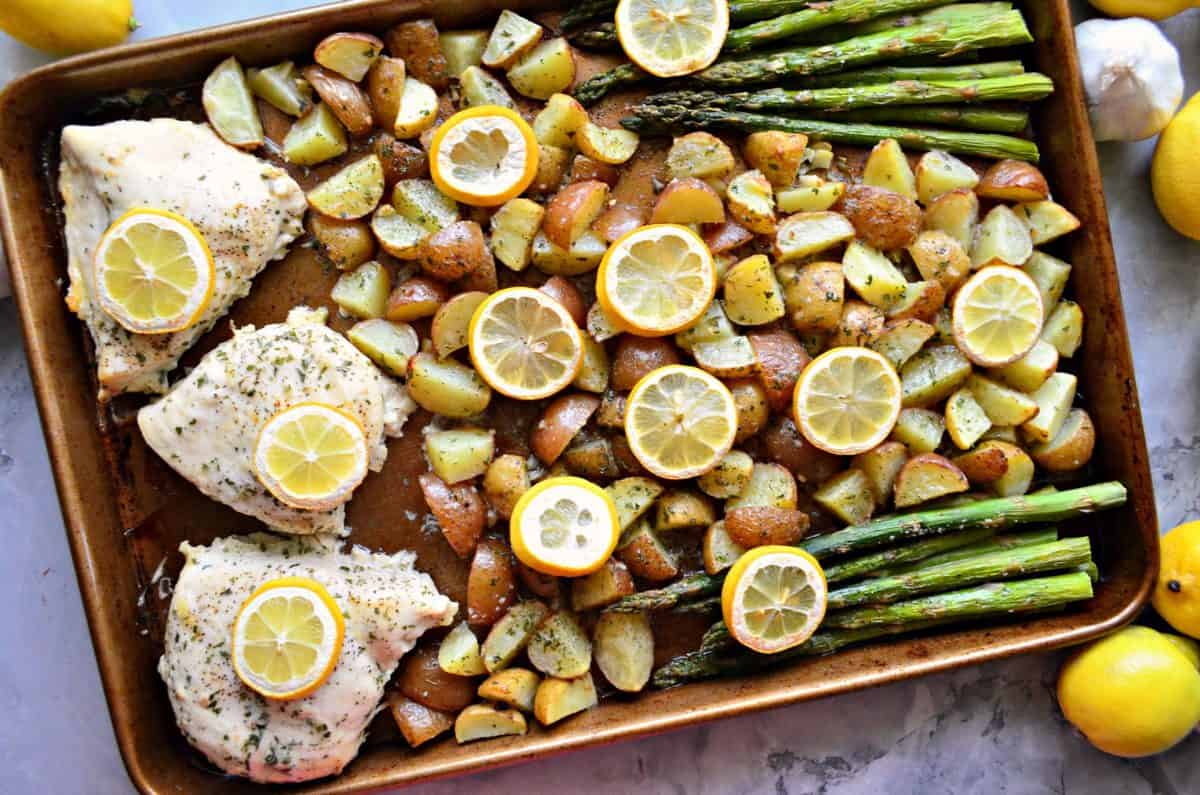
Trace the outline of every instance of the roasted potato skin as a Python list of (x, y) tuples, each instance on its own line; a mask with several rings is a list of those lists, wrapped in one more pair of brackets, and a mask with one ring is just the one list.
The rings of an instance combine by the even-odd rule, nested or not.
[(845, 299), (845, 280), (841, 263), (820, 261), (801, 265), (786, 264), (777, 268), (776, 274), (784, 291), (784, 300), (789, 319), (796, 330), (802, 332), (833, 331), (841, 320)]
[(530, 592), (539, 597), (552, 600), (559, 595), (560, 581), (558, 577), (539, 572), (527, 566), (518, 560), (515, 564), (517, 574), (523, 586)]
[(611, 187), (615, 187), (620, 177), (620, 168), (614, 165), (601, 162), (578, 153), (571, 162), (568, 180), (572, 183), (593, 180), (597, 180), (607, 184)]
[(620, 391), (627, 391), (633, 388), (639, 380), (652, 371), (671, 364), (677, 364), (681, 361), (676, 347), (667, 337), (647, 338), (626, 334), (619, 338), (612, 364), (610, 384), (613, 389)]
[(887, 250), (906, 247), (914, 242), (921, 228), (922, 212), (916, 201), (895, 191), (866, 185), (850, 185), (833, 209), (846, 216), (854, 227), (859, 238), (876, 249)]
[(492, 260), (492, 255), (479, 224), (473, 221), (457, 221), (432, 234), (423, 244), (419, 263), (422, 270), (431, 277), (447, 282), (461, 279), (485, 266), (485, 260)]
[(362, 220), (343, 220), (332, 218), (316, 213), (310, 213), (306, 223), (316, 245), (316, 250), (340, 270), (350, 270), (374, 258), (376, 251), (376, 242), (369, 225)]
[(417, 147), (398, 140), (388, 132), (380, 132), (372, 139), (372, 148), (382, 163), (386, 185), (390, 188), (403, 179), (425, 178), (429, 176), (428, 158), (424, 151)]
[(434, 315), (439, 307), (449, 298), (449, 292), (443, 284), (423, 277), (414, 277), (396, 285), (389, 296), (385, 313), (387, 319), (395, 321), (409, 321)]
[(403, 60), (410, 76), (414, 77), (428, 84), (439, 92), (444, 91), (449, 84), (446, 61), (441, 49), (437, 27), (432, 19), (422, 19), (398, 24), (390, 29), (383, 35), (388, 51), (392, 56)]
[(1029, 202), (1049, 199), (1049, 187), (1046, 179), (1040, 170), (1033, 164), (1017, 160), (1005, 159), (993, 163), (983, 175), (974, 191), (981, 197), (1004, 201)]
[(447, 713), (431, 709), (397, 692), (393, 692), (388, 695), (387, 702), (394, 719), (405, 740), (411, 747), (415, 748), (448, 730), (453, 726), (454, 716)]
[(477, 544), (468, 576), (467, 595), (467, 621), (473, 628), (490, 626), (500, 619), (515, 601), (517, 593), (512, 554), (505, 542), (495, 538), (484, 538)]
[(849, 300), (844, 303), (841, 317), (828, 342), (828, 347), (849, 346), (867, 346), (883, 331), (886, 320), (885, 314), (878, 308), (861, 301)]
[(592, 225), (593, 231), (600, 235), (606, 242), (611, 243), (628, 233), (646, 224), (645, 213), (639, 208), (620, 204), (616, 204), (609, 207), (599, 215)]
[(789, 545), (799, 540), (808, 529), (810, 521), (809, 516), (800, 510), (779, 508), (771, 506), (749, 506), (736, 508), (727, 511), (724, 519), (726, 531), (732, 540), (746, 548), (773, 544)]
[(702, 237), (705, 244), (714, 255), (731, 251), (753, 240), (754, 234), (743, 226), (733, 221), (726, 220), (725, 222), (706, 226)]
[(406, 74), (405, 64), (403, 60), (387, 56), (380, 56), (373, 63), (367, 75), (367, 93), (372, 109), (375, 125), (385, 130), (391, 129), (399, 112)]
[(462, 709), (475, 700), (475, 684), (471, 678), (447, 673), (439, 666), (437, 648), (433, 645), (423, 645), (408, 653), (402, 662), (398, 682), (400, 693), (428, 708), (444, 712), (455, 712)]
[(484, 494), (489, 504), (501, 517), (506, 519), (510, 517), (513, 509), (522, 494), (530, 488), (530, 481), (525, 460), (522, 456), (509, 453), (498, 457), (490, 463), (483, 479)]
[(791, 405), (795, 385), (800, 373), (811, 359), (796, 337), (782, 328), (751, 331), (747, 336), (754, 350), (758, 365), (758, 373), (767, 394), (767, 401), (774, 412), (787, 412)]
[(824, 482), (844, 466), (840, 457), (813, 446), (800, 432), (790, 414), (776, 416), (760, 437), (764, 454), (768, 460), (781, 465), (795, 475), (801, 482), (814, 484)]
[(374, 118), (371, 106), (367, 96), (357, 84), (338, 74), (313, 63), (302, 70), (303, 77), (313, 88), (351, 135), (357, 138), (367, 135), (374, 128)]
[(725, 382), (734, 400), (737, 416), (737, 430), (735, 436), (735, 443), (739, 443), (759, 433), (765, 425), (770, 415), (766, 390), (760, 382), (753, 378), (740, 378)]
[(418, 481), (428, 507), (440, 526), (447, 541), (458, 556), (464, 558), (473, 554), (486, 523), (486, 510), (483, 500), (474, 485), (467, 483), (449, 486), (432, 472), (426, 472), (419, 476)]
[(551, 242), (563, 249), (569, 249), (572, 243), (589, 228), (603, 210), (609, 194), (609, 185), (598, 180), (588, 180), (567, 185), (554, 196), (547, 205), (542, 231)]
[(555, 462), (600, 406), (600, 398), (594, 395), (583, 393), (571, 393), (559, 397), (547, 405), (533, 431), (530, 446), (536, 456), (549, 466)]
[(582, 327), (586, 325), (587, 305), (579, 289), (569, 280), (561, 276), (552, 276), (539, 289), (564, 307), (578, 326)]

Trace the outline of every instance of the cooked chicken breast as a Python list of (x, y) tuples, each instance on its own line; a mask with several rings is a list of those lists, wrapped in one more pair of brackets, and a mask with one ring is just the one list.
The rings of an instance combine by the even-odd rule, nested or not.
[[(369, 722), (378, 709), (387, 683), (400, 660), (428, 628), (449, 625), (457, 611), (457, 604), (439, 593), (430, 577), (413, 569), (414, 553), (379, 554), (355, 546), (349, 553), (338, 552), (330, 540), (306, 538), (284, 539), (264, 534), (217, 539), (211, 546), (180, 545), (187, 560), (175, 587), (167, 620), (164, 652), (159, 665), (178, 724), (187, 740), (223, 771), (262, 782), (300, 782), (339, 773), (356, 755)], [(308, 577), (321, 583), (345, 613), (345, 636), (338, 663), (324, 684), (308, 696), (288, 702), (265, 699), (242, 684), (230, 660), (232, 627), (241, 604), (264, 582), (282, 576)]]
[[(124, 392), (165, 393), (168, 374), (188, 348), (249, 291), (252, 280), (270, 260), (284, 256), (290, 242), (301, 233), (306, 201), (300, 186), (282, 170), (224, 143), (208, 126), (169, 119), (122, 121), (96, 126), (68, 126), (62, 131), (59, 188), (63, 199), (70, 285), (66, 302), (87, 325), (94, 342), (102, 401)], [(170, 210), (190, 220), (203, 234), (214, 256), (215, 282), (210, 303), (197, 322), (183, 331), (159, 335), (141, 335), (127, 331), (101, 309), (94, 297), (93, 260), (95, 249), (108, 225), (135, 206)]]
[(365, 431), (371, 471), (379, 471), (387, 458), (386, 436), (398, 436), (415, 405), (404, 387), (388, 377), (343, 336), (324, 325), (328, 312), (301, 307), (291, 310), (286, 323), (237, 328), (234, 337), (215, 348), (162, 399), (139, 410), (137, 423), (147, 443), (158, 455), (205, 494), (280, 531), (295, 534), (345, 534), (345, 507), (324, 511), (296, 509), (277, 500), (259, 481), (251, 464), (258, 431), (275, 413), (301, 402), (320, 402), (339, 407), (357, 418)]

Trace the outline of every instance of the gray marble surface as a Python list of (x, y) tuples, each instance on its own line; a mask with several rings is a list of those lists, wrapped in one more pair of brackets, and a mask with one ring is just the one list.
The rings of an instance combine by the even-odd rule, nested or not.
[[(483, 790), (498, 793), (586, 792), (593, 793), (887, 793), (891, 795), (954, 793), (1086, 793), (1090, 795), (1182, 795), (1200, 790), (1200, 737), (1195, 735), (1162, 757), (1137, 761), (1116, 760), (1094, 750), (1062, 721), (1052, 695), (1059, 657), (1052, 655), (1022, 658), (732, 720), (408, 790), (433, 795)], [(0, 301), (0, 527), (6, 540), (0, 567), (0, 793), (91, 793), (98, 795), (132, 792), (115, 746), (66, 542), (12, 302)], [(1138, 374), (1162, 527), (1200, 517), (1200, 347), (1194, 343), (1200, 328), (1200, 244), (1176, 236), (1156, 215), (1147, 179), (1153, 141), (1130, 145), (1102, 144), (1100, 153)], [(247, 0), (186, 4), (165, 0), (137, 0), (141, 38), (307, 4), (304, 0)], [(1200, 13), (1193, 10), (1163, 24), (1184, 56), (1189, 95), (1200, 88)], [(40, 62), (40, 57), (0, 36), (0, 83)]]

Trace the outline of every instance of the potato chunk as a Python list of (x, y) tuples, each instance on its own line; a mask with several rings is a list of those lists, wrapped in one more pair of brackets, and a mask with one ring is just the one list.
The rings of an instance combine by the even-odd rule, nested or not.
[(308, 192), (307, 199), (310, 206), (318, 212), (331, 217), (345, 219), (361, 218), (374, 210), (383, 196), (384, 184), (382, 164), (377, 155), (371, 154), (346, 166)]
[(778, 267), (776, 274), (784, 292), (784, 303), (789, 318), (794, 328), (801, 332), (830, 331), (836, 328), (842, 316), (845, 291), (845, 281), (841, 264), (834, 262), (816, 262), (798, 266), (788, 264)]
[(1025, 356), (1009, 364), (995, 370), (991, 371), (996, 378), (1012, 388), (1028, 393), (1036, 391), (1057, 369), (1059, 355), (1054, 346), (1044, 340), (1039, 339)]
[(387, 320), (409, 322), (420, 318), (433, 316), (447, 299), (448, 293), (447, 289), (442, 283), (423, 277), (415, 277), (401, 282), (394, 288), (388, 298), (385, 314)]
[(679, 565), (674, 554), (664, 546), (661, 540), (651, 527), (645, 516), (634, 524), (623, 536), (616, 554), (628, 567), (635, 576), (654, 582), (668, 581), (679, 575)]
[(388, 707), (402, 735), (409, 746), (415, 748), (449, 730), (454, 724), (454, 715), (431, 709), (397, 692), (391, 692), (387, 698)]
[(448, 72), (446, 60), (443, 54), (441, 39), (435, 21), (427, 18), (400, 23), (387, 30), (384, 37), (389, 55), (403, 60), (410, 75), (439, 91), (443, 90), (448, 86), (450, 77), (457, 76)]
[(534, 715), (539, 722), (547, 726), (572, 715), (590, 708), (598, 704), (598, 699), (590, 671), (575, 679), (568, 680), (552, 678), (547, 678), (539, 685), (535, 698)]
[(907, 507), (952, 494), (966, 492), (969, 487), (968, 479), (954, 464), (942, 456), (932, 453), (923, 453), (909, 460), (901, 469), (897, 476), (895, 484), (895, 504), (897, 508)]
[(582, 154), (598, 162), (613, 165), (619, 165), (629, 160), (637, 150), (640, 140), (639, 136), (634, 132), (620, 128), (603, 127), (588, 120), (576, 133), (576, 144)]
[(695, 177), (704, 180), (725, 180), (733, 173), (736, 163), (733, 153), (726, 143), (710, 133), (699, 131), (675, 138), (667, 156), (666, 165), (671, 178)]
[(961, 449), (966, 450), (973, 446), (991, 426), (992, 422), (975, 398), (970, 389), (964, 387), (956, 391), (947, 401), (945, 409), (946, 428), (954, 444)]
[(484, 474), (483, 485), (484, 494), (490, 506), (503, 518), (509, 518), (517, 502), (531, 484), (525, 460), (521, 455), (505, 454), (492, 460)]
[(684, 178), (671, 181), (658, 196), (649, 221), (654, 224), (665, 223), (685, 224), (702, 223), (721, 223), (725, 221), (725, 208), (720, 196), (706, 183), (696, 178)]
[(829, 210), (842, 198), (848, 186), (843, 182), (826, 180), (814, 175), (805, 175), (798, 178), (795, 186), (776, 190), (776, 206), (779, 211), (786, 214)]
[(393, 124), (393, 132), (396, 138), (403, 140), (415, 138), (435, 124), (438, 111), (438, 101), (436, 92), (431, 86), (412, 77), (406, 77), (402, 93), (398, 112)]
[(1067, 472), (1079, 469), (1089, 462), (1094, 450), (1095, 440), (1095, 428), (1089, 415), (1084, 409), (1075, 408), (1070, 410), (1058, 433), (1051, 441), (1035, 445), (1029, 451), (1032, 458), (1038, 465), (1050, 472)]
[(806, 148), (808, 139), (806, 135), (779, 131), (754, 132), (747, 137), (743, 150), (745, 158), (750, 167), (759, 171), (769, 180), (772, 186), (779, 188), (788, 188), (794, 184), (805, 157)]
[(933, 345), (925, 348), (907, 362), (900, 371), (903, 402), (904, 407), (923, 407), (936, 403), (950, 395), (965, 381), (972, 371), (971, 362), (954, 345)]
[(1081, 224), (1079, 219), (1062, 206), (1050, 200), (1019, 204), (1015, 211), (1029, 229), (1034, 245), (1043, 245), (1061, 236), (1078, 229)]
[(996, 162), (989, 167), (974, 190), (979, 196), (999, 201), (1014, 202), (1034, 202), (1049, 198), (1049, 187), (1046, 179), (1039, 169), (1031, 163), (1010, 159), (1005, 159)]
[(1065, 421), (1075, 397), (1077, 386), (1077, 377), (1071, 374), (1058, 372), (1050, 376), (1031, 396), (1038, 407), (1038, 413), (1020, 426), (1028, 439), (1039, 443), (1048, 443), (1056, 437)]
[(970, 259), (966, 251), (956, 239), (947, 233), (939, 230), (926, 230), (918, 235), (917, 239), (908, 247), (908, 251), (923, 279), (939, 282), (947, 295), (952, 294), (969, 276), (971, 268)]
[(532, 49), (540, 41), (543, 32), (541, 26), (512, 11), (505, 9), (501, 13), (492, 31), (481, 57), (482, 63), (489, 67), (505, 69), (516, 63), (520, 56)]
[(445, 72), (449, 78), (458, 78), (466, 68), (479, 65), (482, 61), (482, 55), (486, 47), (489, 34), (486, 30), (458, 30), (456, 31), (439, 32), (439, 46), (445, 62)]
[(942, 195), (958, 189), (973, 190), (981, 179), (975, 170), (958, 158), (943, 151), (933, 150), (922, 155), (915, 170), (915, 181), (917, 197), (922, 203), (927, 205)]
[(717, 519), (711, 501), (694, 492), (686, 489), (672, 489), (659, 497), (656, 504), (655, 520), (654, 527), (657, 532), (667, 532), (675, 530), (709, 526)]
[(549, 97), (544, 108), (538, 112), (533, 121), (533, 128), (536, 140), (540, 143), (567, 149), (574, 148), (577, 133), (589, 120), (587, 112), (577, 100), (565, 94), (555, 93)]
[(572, 49), (565, 38), (556, 38), (541, 42), (520, 57), (515, 64), (507, 70), (508, 81), (516, 91), (524, 96), (543, 101), (570, 87), (575, 78), (575, 63)]
[(869, 479), (862, 471), (852, 468), (844, 470), (821, 484), (813, 496), (816, 502), (848, 525), (860, 524), (870, 518), (876, 508), (874, 496)]
[(876, 506), (884, 506), (891, 498), (896, 476), (908, 458), (908, 450), (903, 443), (896, 441), (887, 441), (870, 450), (859, 454), (851, 459), (852, 471), (860, 471), (865, 476)]
[(717, 499), (727, 499), (739, 496), (749, 483), (754, 464), (749, 454), (739, 450), (731, 450), (722, 457), (715, 467), (699, 477), (698, 486), (706, 494)]
[(702, 549), (705, 569), (708, 574), (716, 574), (730, 567), (745, 553), (746, 549), (734, 541), (729, 535), (722, 520), (715, 523), (709, 527), (704, 536)]
[(1032, 418), (1038, 411), (1037, 404), (1026, 394), (1009, 388), (989, 378), (974, 373), (968, 379), (966, 383), (975, 399), (993, 424), (1003, 426), (1014, 426), (1019, 425)]
[(420, 353), (410, 359), (408, 384), (410, 396), (420, 407), (447, 417), (464, 418), (478, 415), (486, 408), (491, 398), (491, 389), (476, 373), (473, 369), (452, 359), (440, 360), (428, 353)]
[(291, 126), (283, 142), (284, 157), (290, 162), (305, 166), (311, 166), (342, 155), (348, 150), (348, 142), (344, 128), (325, 104), (317, 104)]
[(649, 680), (654, 660), (654, 638), (649, 618), (643, 613), (617, 613), (607, 612), (601, 614), (594, 631), (595, 656), (597, 665), (607, 680), (619, 690), (626, 692), (637, 692), (643, 689)]
[(311, 87), (301, 79), (293, 61), (284, 61), (273, 66), (260, 69), (250, 69), (246, 71), (247, 84), (254, 94), (285, 114), (295, 117), (302, 116), (312, 106)]
[(446, 482), (452, 484), (467, 480), (483, 474), (487, 469), (494, 453), (494, 431), (477, 428), (463, 428), (459, 429), (429, 431), (424, 436), (425, 453), (434, 472)]
[(931, 452), (939, 447), (945, 430), (943, 415), (931, 410), (918, 408), (906, 408), (901, 411), (890, 437), (906, 446), (909, 450), (918, 454)]
[(965, 189), (957, 189), (938, 197), (929, 204), (924, 213), (923, 224), (925, 229), (942, 231), (954, 238), (965, 250), (971, 250), (975, 228), (978, 221), (979, 201), (975, 193)]
[(867, 346), (884, 356), (898, 371), (934, 336), (935, 328), (927, 322), (913, 318), (887, 320), (883, 329)]
[(779, 262), (786, 262), (804, 258), (851, 239), (855, 236), (855, 228), (845, 216), (832, 212), (811, 212), (791, 215), (779, 222), (775, 238), (775, 249)]
[(903, 151), (895, 139), (887, 138), (875, 145), (868, 157), (863, 169), (862, 180), (864, 184), (893, 191), (915, 200), (917, 196), (916, 179)]
[(488, 295), (481, 291), (468, 291), (454, 296), (447, 302), (438, 307), (433, 317), (430, 336), (436, 353), (442, 359), (457, 351), (467, 346), (470, 321), (476, 308)]
[(490, 701), (502, 703), (527, 713), (532, 713), (537, 688), (541, 680), (536, 673), (524, 668), (507, 668), (490, 675), (479, 687), (477, 693), (479, 697)]
[(642, 477), (628, 477), (613, 482), (605, 488), (616, 506), (619, 525), (622, 531), (628, 529), (637, 520), (647, 512), (664, 490), (660, 484), (650, 478)]
[(619, 560), (609, 558), (603, 566), (590, 574), (571, 580), (571, 608), (580, 612), (607, 606), (630, 594), (634, 593), (635, 587), (631, 574), (627, 566)]
[(581, 676), (590, 669), (592, 654), (591, 642), (572, 613), (561, 611), (552, 615), (541, 623), (530, 638), (527, 650), (528, 657), (534, 667), (549, 676), (566, 679)]
[(489, 704), (473, 704), (462, 710), (455, 720), (455, 738), (457, 743), (462, 744), (476, 740), (513, 735), (524, 735), (527, 731), (527, 723), (523, 713), (513, 709), (501, 709)]
[(758, 254), (744, 259), (729, 269), (724, 280), (724, 306), (729, 319), (740, 325), (762, 325), (784, 317), (785, 309), (782, 291), (766, 255)]
[(761, 171), (753, 170), (744, 172), (733, 179), (729, 184), (726, 195), (730, 214), (735, 221), (751, 231), (760, 234), (772, 234), (776, 229), (774, 193), (771, 184)]
[(970, 250), (972, 267), (977, 269), (990, 265), (1004, 264), (1019, 267), (1025, 263), (1033, 253), (1033, 241), (1029, 229), (1011, 209), (1003, 205), (998, 205), (989, 211), (980, 225)]
[(536, 600), (526, 600), (513, 605), (498, 622), (493, 625), (481, 647), (485, 666), (491, 674), (507, 667), (518, 654), (525, 649), (534, 632), (550, 612), (546, 605)]
[(481, 655), (478, 641), (467, 622), (460, 622), (443, 639), (438, 648), (438, 662), (440, 667), (448, 673), (465, 676), (476, 676), (486, 672)]
[(1041, 336), (1043, 340), (1053, 345), (1061, 358), (1071, 358), (1082, 344), (1084, 317), (1081, 307), (1073, 301), (1063, 300), (1058, 303), (1045, 322)]
[(886, 310), (903, 298), (906, 279), (890, 260), (879, 251), (856, 240), (848, 244), (842, 262), (842, 271), (848, 284), (866, 301), (875, 306)]
[(383, 317), (390, 289), (390, 277), (386, 269), (380, 264), (372, 261), (361, 265), (353, 271), (344, 273), (335, 284), (330, 297), (345, 312), (355, 317), (365, 319)]
[(473, 65), (467, 67), (459, 76), (461, 90), (464, 103), (469, 107), (488, 105), (495, 105), (515, 110), (516, 105), (501, 81), (497, 78), (478, 66)]
[(912, 198), (892, 190), (864, 184), (847, 187), (835, 209), (849, 220), (861, 240), (872, 247), (885, 251), (906, 247), (914, 242), (920, 230), (922, 217), (920, 208)]
[(550, 242), (563, 249), (567, 249), (587, 231), (605, 206), (609, 193), (609, 186), (603, 182), (592, 180), (568, 185), (557, 193), (547, 206), (542, 231)]
[(414, 329), (406, 323), (391, 321), (379, 318), (358, 322), (346, 332), (348, 339), (361, 351), (385, 372), (398, 377), (404, 377), (407, 372), (408, 360), (419, 351), (419, 339)]
[(314, 52), (314, 60), (322, 66), (333, 71), (354, 82), (361, 81), (384, 48), (384, 42), (371, 34), (361, 33), (340, 32), (328, 36), (317, 45)]

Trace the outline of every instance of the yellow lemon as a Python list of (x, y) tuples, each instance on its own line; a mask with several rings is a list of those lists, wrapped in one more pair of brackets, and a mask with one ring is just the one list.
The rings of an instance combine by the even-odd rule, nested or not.
[(583, 363), (583, 337), (574, 320), (563, 306), (545, 293), (528, 287), (509, 287), (492, 294), (478, 305), (471, 319), (468, 334), (469, 354), (478, 374), (493, 388), (507, 396), (523, 400), (538, 400), (559, 392), (574, 380)]
[(1161, 134), (1152, 162), (1151, 179), (1154, 198), (1164, 220), (1182, 235), (1200, 240), (1200, 92), (1189, 100)]
[(329, 510), (349, 500), (353, 492), (365, 477), (368, 467), (368, 447), (364, 430), (356, 418), (336, 407), (316, 402), (307, 402), (294, 405), (277, 413), (264, 424), (257, 437), (252, 464), (260, 481), (280, 502), (304, 510)]
[(62, 55), (83, 52), (119, 44), (138, 26), (132, 15), (132, 0), (5, 0), (0, 5), (0, 29), (29, 46), (48, 53)]
[(601, 488), (582, 478), (566, 476), (548, 478), (526, 491), (515, 505), (510, 521), (510, 543), (517, 558), (528, 567), (545, 574), (574, 577), (582, 576), (598, 570), (611, 555), (616, 546), (620, 532), (617, 510), (611, 496)]
[(1157, 20), (1165, 19), (1188, 9), (1200, 6), (1195, 0), (1088, 0), (1093, 6), (1107, 15), (1115, 17), (1142, 17)]
[(1200, 670), (1200, 643), (1195, 640), (1179, 635), (1167, 633), (1162, 633), (1164, 638), (1184, 654), (1194, 667)]
[(697, 71), (711, 64), (719, 54), (729, 27), (729, 10), (727, 0), (620, 0), (615, 13), (615, 25), (618, 39), (627, 56), (635, 64), (658, 77), (675, 77)]
[(952, 328), (955, 341), (965, 355), (981, 367), (996, 367), (1006, 365), (1024, 356), (1038, 341), (1043, 325), (1043, 303), (1038, 286), (1028, 274), (1017, 268), (1004, 265), (983, 267), (957, 291), (952, 306)]
[(825, 614), (827, 603), (827, 584), (823, 569), (812, 555), (795, 547), (770, 545), (755, 548), (743, 554), (730, 569), (722, 589), (721, 598), (723, 617), (732, 636), (741, 644), (760, 653), (776, 653), (803, 643), (815, 633)]
[(1138, 757), (1156, 754), (1166, 750), (1187, 736), (1200, 720), (1200, 673), (1184, 653), (1163, 635), (1147, 627), (1133, 626), (1118, 631), (1089, 645), (1071, 657), (1061, 671), (1057, 688), (1059, 703), (1067, 720), (1077, 728), (1100, 750), (1122, 757)]
[(677, 480), (698, 476), (712, 469), (731, 448), (737, 428), (737, 411), (731, 392), (722, 382), (699, 368), (683, 365), (669, 365), (653, 370), (638, 381), (629, 394), (625, 412), (624, 427), (631, 450), (643, 467), (661, 478)]
[(441, 191), (454, 199), (473, 206), (498, 206), (519, 195), (532, 183), (537, 171), (539, 150), (533, 130), (518, 113), (508, 108), (489, 105), (475, 107), (456, 113), (440, 126), (432, 139), (429, 158), (431, 177)]
[(1200, 638), (1200, 520), (1180, 525), (1162, 536), (1160, 541), (1161, 559), (1157, 583), (1153, 596), (1153, 605), (1158, 612), (1176, 631), (1193, 638)]
[(856, 455), (877, 446), (892, 432), (902, 407), (901, 382), (893, 366), (877, 352), (861, 347), (836, 347), (820, 355), (804, 368), (796, 384), (793, 396), (794, 418), (803, 436), (816, 447), (837, 455)]

